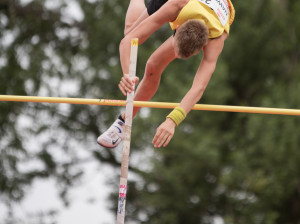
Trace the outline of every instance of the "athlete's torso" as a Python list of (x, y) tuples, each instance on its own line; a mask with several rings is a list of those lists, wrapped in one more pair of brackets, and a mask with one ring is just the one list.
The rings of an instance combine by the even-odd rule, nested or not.
[[(177, 29), (180, 26), (187, 21), (191, 19), (198, 19), (203, 21), (207, 26), (209, 30), (209, 38), (215, 38), (221, 36), (225, 32), (229, 35), (230, 26), (234, 19), (235, 12), (232, 4), (230, 0), (190, 0), (182, 9), (178, 15), (175, 21), (171, 22), (170, 25), (173, 30)], [(167, 0), (153, 0), (149, 2), (147, 9), (148, 9), (149, 16), (150, 15), (159, 9)]]
[(177, 28), (187, 21), (191, 19), (197, 19), (201, 20), (205, 23), (208, 28), (209, 32), (209, 38), (215, 38), (221, 36), (225, 31), (229, 36), (230, 25), (233, 21), (234, 15), (234, 10), (233, 6), (229, 0), (190, 0), (182, 9), (177, 17), (175, 21), (171, 22), (170, 25), (173, 30)]

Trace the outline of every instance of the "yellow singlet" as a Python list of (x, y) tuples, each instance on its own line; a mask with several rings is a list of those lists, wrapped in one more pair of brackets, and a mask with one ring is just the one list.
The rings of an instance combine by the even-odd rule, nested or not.
[(190, 0), (187, 4), (180, 12), (178, 16), (175, 21), (171, 22), (170, 25), (173, 30), (177, 29), (180, 26), (187, 21), (193, 19), (198, 19), (204, 22), (208, 28), (209, 32), (209, 38), (214, 38), (218, 37), (222, 35), (224, 31), (229, 35), (230, 26), (234, 20), (235, 12), (234, 8), (230, 0), (227, 0), (229, 5), (230, 15), (228, 20), (224, 27), (219, 19), (217, 15), (211, 8), (197, 0)]

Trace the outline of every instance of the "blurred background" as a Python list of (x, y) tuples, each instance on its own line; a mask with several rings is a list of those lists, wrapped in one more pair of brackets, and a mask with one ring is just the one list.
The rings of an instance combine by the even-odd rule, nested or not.
[[(129, 181), (126, 209), (126, 224), (199, 224), (300, 224), (300, 118), (293, 116), (193, 111), (178, 128), (170, 144), (165, 149), (154, 149), (151, 143), (155, 130), (169, 112), (165, 109), (142, 109), (133, 124)], [(0, 102), (0, 224), (62, 224), (71, 223), (108, 224), (115, 223), (116, 217), (121, 155), (121, 146), (111, 151), (96, 145), (96, 139), (116, 118), (123, 109), (115, 107), (76, 105)], [(122, 75), (119, 59), (118, 45), (123, 36), (124, 20), (129, 1), (105, 0), (0, 0), (0, 94), (113, 99), (125, 99), (118, 89), (117, 85)], [(200, 103), (209, 104), (286, 108), (299, 108), (300, 66), (300, 0), (262, 0), (241, 1), (233, 0), (236, 10), (236, 17), (214, 74)], [(159, 90), (152, 101), (179, 102), (191, 86), (192, 81), (201, 59), (201, 54), (188, 60), (175, 60), (164, 72)], [(146, 61), (151, 54), (172, 32), (167, 23), (139, 48), (137, 74), (142, 77)]]

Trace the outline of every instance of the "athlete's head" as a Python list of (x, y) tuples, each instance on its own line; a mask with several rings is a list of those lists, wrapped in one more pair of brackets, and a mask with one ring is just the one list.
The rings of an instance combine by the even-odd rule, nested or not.
[(201, 50), (208, 40), (208, 30), (207, 26), (200, 20), (194, 19), (193, 20), (189, 20), (180, 26), (177, 30), (175, 35), (174, 36), (174, 44), (175, 50), (178, 56), (179, 57), (184, 59), (194, 55), (201, 51)]

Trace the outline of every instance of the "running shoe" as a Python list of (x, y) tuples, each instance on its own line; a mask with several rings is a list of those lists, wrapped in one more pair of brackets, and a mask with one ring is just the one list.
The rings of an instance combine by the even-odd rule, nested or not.
[(108, 148), (113, 148), (117, 147), (122, 140), (123, 140), (124, 136), (125, 123), (121, 120), (118, 118), (111, 126), (111, 127), (97, 138), (97, 143), (102, 146)]

